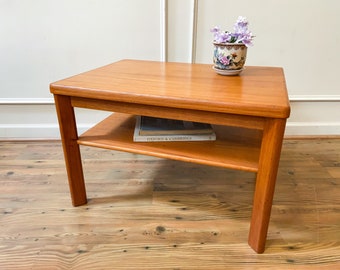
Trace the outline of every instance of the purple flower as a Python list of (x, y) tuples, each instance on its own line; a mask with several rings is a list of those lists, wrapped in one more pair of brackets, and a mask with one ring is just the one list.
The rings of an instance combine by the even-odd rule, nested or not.
[(248, 22), (246, 17), (240, 16), (239, 16), (234, 26), (234, 28), (247, 28), (249, 23)]
[(216, 33), (220, 32), (220, 28), (217, 26), (216, 26), (210, 30), (210, 32), (215, 33)]
[(237, 34), (237, 38), (235, 42), (236, 43), (242, 43), (246, 45), (248, 47), (253, 45), (252, 40), (253, 40), (253, 36), (251, 32), (249, 30), (245, 30), (247, 31), (239, 33)]
[(222, 32), (218, 26), (216, 26), (210, 30), (214, 35), (214, 41), (218, 43), (221, 43), (228, 42), (229, 36), (229, 34), (225, 32)]
[(249, 32), (243, 34), (241, 37), (240, 41), (248, 47), (253, 46), (252, 39), (253, 41), (253, 36), (251, 32), (247, 31)]
[(252, 32), (250, 32), (248, 28), (248, 24), (249, 24), (246, 18), (246, 17), (239, 16), (235, 24), (234, 25), (234, 32), (232, 33), (225, 31), (226, 32), (221, 31), (219, 27), (214, 27), (211, 31), (214, 35), (214, 42), (221, 43), (242, 43), (246, 45), (248, 47), (253, 45), (252, 41), (254, 36), (253, 37)]

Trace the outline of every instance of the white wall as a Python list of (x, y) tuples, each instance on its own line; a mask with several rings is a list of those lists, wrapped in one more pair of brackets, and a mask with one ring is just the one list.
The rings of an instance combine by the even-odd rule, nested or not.
[[(340, 135), (340, 85), (338, 76), (339, 72), (340, 55), (338, 51), (340, 42), (340, 2), (332, 0), (288, 0), (284, 1), (278, 0), (244, 0), (240, 1), (224, 0), (199, 0), (190, 2), (197, 5), (196, 9), (197, 24), (196, 41), (191, 42), (189, 34), (187, 40), (195, 49), (193, 59), (198, 63), (212, 63), (212, 35), (209, 30), (217, 25), (226, 30), (231, 30), (236, 18), (240, 15), (246, 16), (250, 22), (250, 28), (256, 36), (253, 47), (248, 50), (247, 65), (280, 66), (284, 68), (292, 109), (291, 116), (288, 122), (286, 130), (286, 135)], [(189, 18), (193, 9), (188, 7), (187, 12)], [(180, 57), (174, 57), (168, 60), (179, 61)]]
[[(160, 60), (162, 56), (162, 36), (163, 32), (161, 21), (162, 13), (160, 0), (7, 0), (0, 0), (0, 138), (47, 138), (60, 137), (53, 102), (53, 98), (49, 91), (49, 84), (54, 81), (125, 58)], [(103, 118), (107, 113), (94, 112), (95, 117), (89, 112), (79, 109), (80, 125), (86, 128), (98, 119)]]
[(12, 98), (51, 98), (47, 87), (52, 81), (115, 61), (123, 57), (145, 59), (143, 58), (158, 60), (160, 56), (160, 9), (158, 0), (97, 0), (0, 0), (0, 50), (1, 56), (0, 75), (2, 79), (0, 83), (1, 97)]
[[(208, 29), (217, 24), (224, 28), (231, 29), (238, 15), (244, 14), (250, 22), (250, 28), (256, 36), (253, 47), (249, 50), (247, 65), (259, 65), (284, 66), (287, 79), (287, 86), (291, 95), (334, 95), (339, 94), (339, 84), (337, 76), (339, 72), (340, 53), (338, 53), (340, 41), (340, 2), (332, 0), (284, 0), (248, 0), (236, 1), (214, 0), (199, 0), (197, 56), (197, 62), (211, 62), (211, 34)], [(227, 14), (228, 6), (232, 1), (232, 11), (238, 10)]]
[[(256, 1), (248, 0), (238, 1), (224, 0), (56, 0), (0, 0), (0, 139), (9, 138), (57, 138), (59, 134), (52, 98), (48, 88), (49, 83), (63, 78), (125, 58), (206, 63), (211, 63), (212, 55), (212, 37), (209, 29), (216, 25), (230, 30), (238, 15), (243, 15), (249, 18), (251, 28), (256, 35), (255, 46), (249, 49), (248, 54), (247, 65), (283, 66), (285, 71), (292, 109), (292, 113), (287, 126), (287, 135), (325, 135), (340, 134), (340, 88), (337, 77), (340, 55), (337, 51), (340, 37), (340, 2), (331, 0), (260, 0)], [(83, 130), (108, 114), (106, 113), (83, 110), (77, 110), (78, 122)], [(165, 27), (167, 19), (167, 32)]]

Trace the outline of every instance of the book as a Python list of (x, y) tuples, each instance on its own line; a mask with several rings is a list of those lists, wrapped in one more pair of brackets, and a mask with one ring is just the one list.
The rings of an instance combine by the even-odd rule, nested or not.
[(216, 140), (216, 135), (212, 128), (213, 127), (209, 124), (178, 120), (151, 117), (143, 116), (136, 116), (136, 122), (133, 139), (136, 142), (144, 142), (177, 141), (209, 141)]
[(209, 134), (213, 132), (212, 126), (210, 124), (195, 122), (179, 120), (161, 118), (144, 116), (137, 116), (137, 120), (139, 123), (139, 135), (161, 135), (180, 134), (182, 135), (186, 134), (190, 135), (203, 134)]

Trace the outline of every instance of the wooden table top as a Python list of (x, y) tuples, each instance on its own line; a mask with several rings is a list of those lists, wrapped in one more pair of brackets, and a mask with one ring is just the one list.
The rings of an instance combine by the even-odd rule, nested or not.
[(223, 76), (216, 73), (209, 64), (195, 64), (131, 60), (124, 60), (50, 84), (51, 93), (55, 94), (96, 99), (108, 100), (149, 105), (227, 113), (243, 115), (279, 118), (289, 118), (290, 108), (283, 69), (274, 67), (257, 67), (247, 66), (239, 76)]

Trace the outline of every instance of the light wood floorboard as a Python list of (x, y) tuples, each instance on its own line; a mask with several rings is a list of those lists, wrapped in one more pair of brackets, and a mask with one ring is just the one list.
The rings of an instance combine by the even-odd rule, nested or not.
[(284, 141), (265, 254), (257, 255), (247, 244), (255, 177), (254, 173), (236, 171), (88, 147), (81, 147), (89, 204), (79, 207), (72, 207), (68, 187), (61, 145), (59, 141), (11, 142), (0, 142), (0, 269), (210, 269), (340, 269), (340, 139), (319, 139), (305, 140), (300, 139)]

